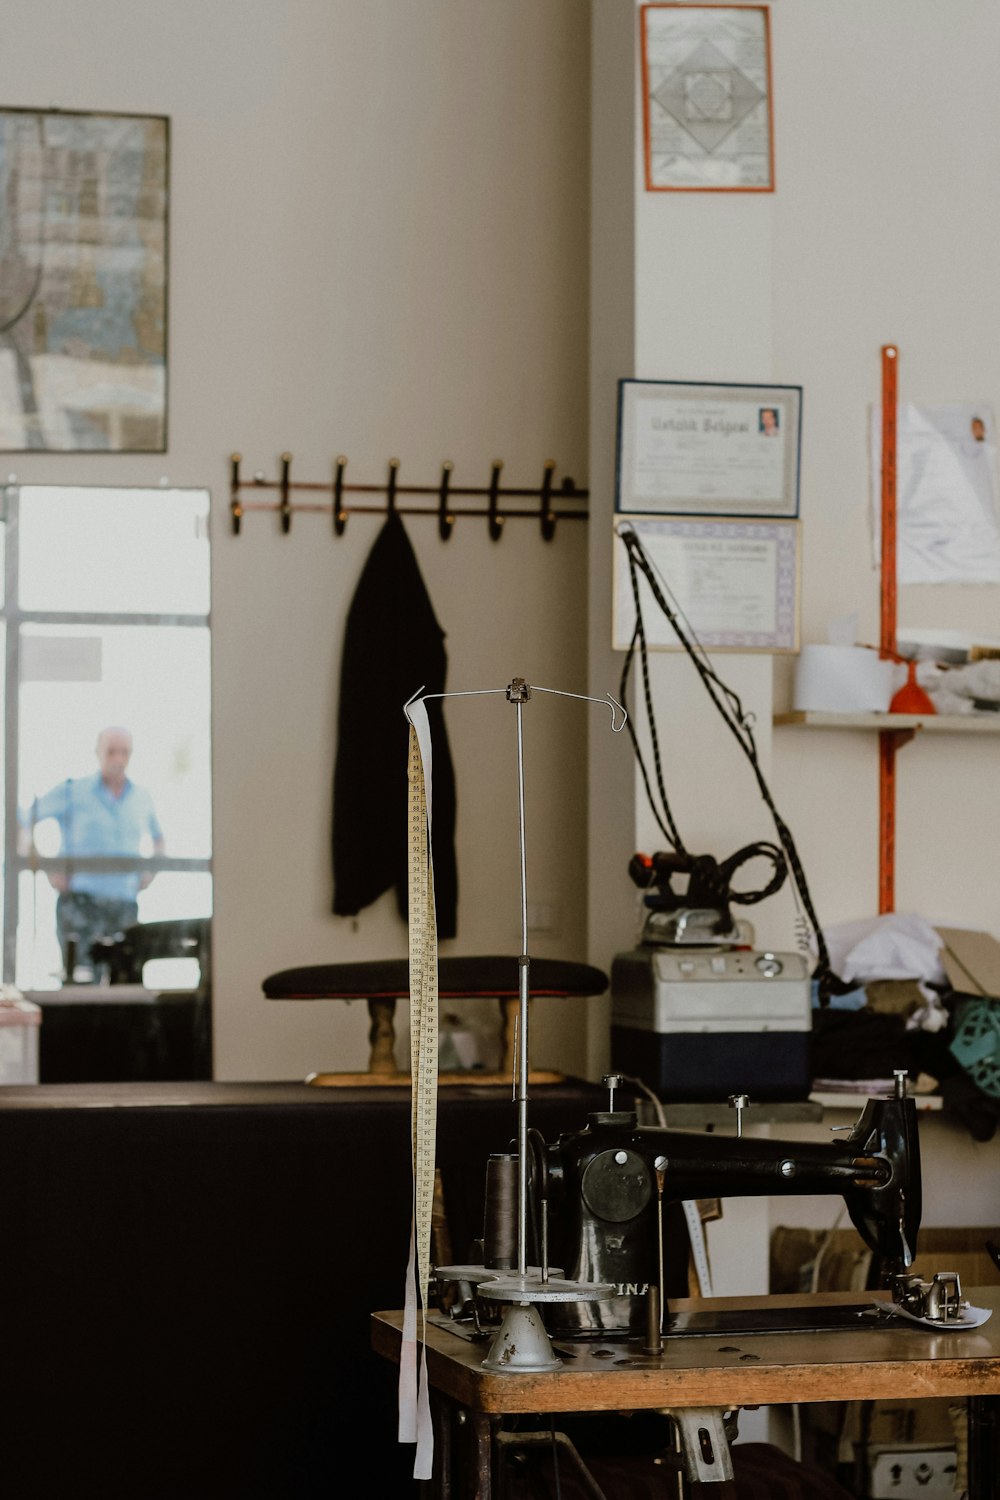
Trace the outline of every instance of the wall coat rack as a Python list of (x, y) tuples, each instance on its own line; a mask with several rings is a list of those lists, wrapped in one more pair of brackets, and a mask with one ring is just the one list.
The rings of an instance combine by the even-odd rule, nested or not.
[[(500, 540), (507, 520), (532, 519), (539, 523), (543, 540), (552, 541), (558, 522), (587, 520), (587, 509), (561, 507), (565, 503), (587, 499), (590, 491), (578, 488), (571, 477), (563, 478), (557, 490), (554, 485), (556, 462), (547, 459), (539, 488), (501, 488), (502, 460), (493, 461), (489, 483), (481, 487), (452, 486), (453, 462), (445, 461), (438, 485), (399, 484), (400, 459), (390, 458), (384, 483), (349, 483), (344, 479), (348, 460), (343, 454), (336, 458), (330, 483), (291, 481), (292, 454), (282, 453), (278, 479), (268, 480), (261, 471), (244, 481), (240, 475), (241, 454), (233, 453), (230, 460), (230, 512), (233, 535), (240, 535), (244, 515), (250, 511), (272, 511), (278, 513), (282, 535), (290, 534), (293, 512), (324, 514), (331, 518), (334, 535), (343, 536), (349, 514), (400, 514), (436, 517), (441, 540), (449, 540), (458, 516), (485, 518), (492, 541)], [(345, 495), (385, 496), (385, 504), (346, 503)], [(400, 496), (435, 497), (437, 504), (399, 505)], [(268, 490), (279, 492), (277, 500), (253, 500), (246, 495)], [(291, 495), (306, 492), (327, 496), (326, 500), (294, 501)], [(454, 499), (471, 497), (486, 501), (474, 507), (455, 506)], [(509, 500), (536, 500), (538, 505), (530, 508), (500, 505)]]

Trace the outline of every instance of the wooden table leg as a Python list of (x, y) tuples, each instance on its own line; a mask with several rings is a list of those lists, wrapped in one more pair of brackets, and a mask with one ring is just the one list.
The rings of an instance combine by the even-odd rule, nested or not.
[(437, 1471), (437, 1485), (435, 1493), (442, 1500), (452, 1500), (452, 1404), (449, 1399), (430, 1391), (432, 1418), (436, 1416), (435, 1456), (435, 1467)]
[(1000, 1472), (1000, 1398), (993, 1396), (969, 1396), (968, 1404), (968, 1500), (991, 1500), (996, 1494), (997, 1477)]
[(491, 1500), (493, 1456), (493, 1422), (488, 1414), (477, 1412), (469, 1412), (472, 1430), (473, 1484), (471, 1500)]

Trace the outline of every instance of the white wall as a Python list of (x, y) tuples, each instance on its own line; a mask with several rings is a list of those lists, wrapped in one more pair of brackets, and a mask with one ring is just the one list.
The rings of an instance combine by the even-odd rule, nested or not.
[[(805, 385), (803, 456), (803, 639), (821, 640), (830, 614), (859, 609), (865, 640), (877, 640), (878, 581), (870, 566), (865, 408), (879, 397), (879, 348), (890, 341), (900, 346), (900, 398), (917, 402), (1000, 401), (1000, 349), (996, 337), (1000, 290), (993, 268), (1000, 225), (1000, 204), (991, 188), (1000, 167), (1000, 105), (993, 82), (993, 62), (1000, 48), (1000, 12), (987, 0), (960, 0), (944, 9), (928, 0), (891, 0), (875, 7), (853, 0), (832, 7), (812, 0), (783, 1), (774, 8), (778, 180), (774, 249), (765, 292), (774, 305), (773, 376)], [(897, 758), (897, 908), (1000, 933), (996, 879), (1000, 800), (996, 794), (997, 744), (947, 738), (910, 746)], [(877, 749), (871, 738), (786, 730), (775, 735), (775, 770), (784, 806), (800, 841), (820, 912), (828, 922), (870, 913), (877, 898)], [(965, 586), (901, 589), (900, 623), (993, 631), (1000, 606), (1000, 587)]]
[[(1000, 403), (999, 284), (994, 272), (1000, 208), (994, 186), (1000, 164), (1000, 105), (992, 76), (1000, 45), (1000, 13), (991, 0), (886, 0), (876, 7), (861, 0), (778, 0), (771, 6), (777, 191), (772, 195), (647, 194), (642, 185), (636, 13), (620, 0), (594, 0), (591, 370), (590, 688), (598, 692), (621, 668), (609, 649), (615, 377), (767, 382), (803, 385), (802, 639), (823, 641), (828, 617), (857, 610), (865, 640), (878, 639), (878, 577), (871, 565), (866, 411), (880, 396), (880, 346), (899, 344), (901, 399), (926, 403), (965, 401)], [(877, 744), (874, 736), (770, 728), (771, 708), (789, 707), (792, 661), (720, 655), (716, 664), (756, 711), (765, 773), (802, 854), (820, 919), (828, 923), (877, 911)], [(921, 741), (903, 750), (897, 765), (897, 909), (1000, 933), (995, 856), (1000, 837), (996, 742), (954, 737)], [(665, 654), (654, 662), (654, 687), (671, 798), (687, 842), (724, 855), (750, 837), (769, 837), (768, 816), (729, 738), (706, 709), (686, 661)], [(629, 761), (595, 745), (591, 762), (591, 960), (604, 964), (632, 939), (632, 912), (618, 873), (632, 848), (659, 844)], [(925, 1224), (985, 1223), (996, 1203), (990, 1145), (974, 1143), (956, 1122), (936, 1118), (923, 1128)], [(832, 1223), (834, 1200), (734, 1201), (713, 1231), (722, 1291), (763, 1289), (769, 1229), (779, 1223)], [(996, 632), (1000, 587), (902, 588), (899, 623)], [(793, 941), (793, 907), (784, 893), (750, 912), (764, 944), (783, 947)], [(589, 1050), (594, 1072), (607, 1063), (607, 1031), (594, 1032)]]
[[(329, 831), (339, 655), (345, 611), (378, 522), (355, 516), (340, 541), (322, 517), (297, 517), (286, 540), (271, 517), (249, 516), (240, 540), (229, 535), (226, 485), (230, 450), (272, 476), (281, 450), (294, 453), (293, 478), (326, 479), (336, 453), (347, 453), (350, 477), (380, 480), (389, 456), (402, 458), (401, 481), (436, 482), (444, 458), (455, 460), (454, 483), (484, 484), (498, 456), (510, 484), (538, 484), (546, 458), (586, 481), (589, 36), (576, 0), (438, 0), (434, 5), (344, 0), (60, 0), (12, 0), (4, 7), (0, 99), (6, 105), (165, 113), (171, 117), (170, 448), (164, 457), (14, 455), (6, 466), (26, 482), (203, 484), (214, 491), (215, 1071), (221, 1079), (303, 1076), (311, 1067), (358, 1068), (367, 1060), (367, 1019), (361, 1006), (266, 1004), (260, 981), (282, 966), (405, 953), (405, 930), (388, 899), (352, 923), (330, 916)], [(516, 673), (557, 688), (585, 689), (586, 526), (565, 524), (547, 546), (530, 523), (512, 523), (496, 546), (482, 523), (460, 522), (447, 545), (428, 521), (409, 527), (449, 647), (449, 687), (504, 686)], [(513, 719), (492, 708), (447, 711), (458, 778), (460, 935), (444, 952), (517, 951), (520, 930), (516, 882)], [(559, 931), (532, 937), (535, 954), (581, 958), (585, 924), (585, 728), (577, 712), (543, 699), (527, 711), (531, 898), (557, 901)], [(538, 1006), (536, 1061), (583, 1067), (583, 1028), (558, 1009)]]
[[(611, 339), (599, 316), (601, 277), (632, 276), (629, 338), (617, 374), (666, 379), (772, 381), (804, 386), (802, 640), (823, 640), (829, 616), (857, 610), (865, 640), (878, 639), (878, 578), (871, 565), (866, 424), (869, 404), (879, 399), (881, 344), (899, 344), (901, 398), (918, 402), (987, 401), (1000, 405), (1000, 348), (995, 337), (1000, 289), (993, 269), (1000, 226), (1000, 205), (991, 189), (1000, 156), (1000, 105), (990, 77), (1000, 41), (1000, 13), (990, 0), (959, 0), (944, 13), (936, 1), (780, 0), (771, 6), (777, 191), (772, 195), (646, 193), (642, 184), (636, 15), (616, 0), (594, 0), (594, 118), (612, 116), (629, 136), (628, 193), (613, 165), (595, 151), (592, 367), (598, 371)], [(874, 736), (781, 729), (770, 735), (772, 660), (719, 656), (722, 674), (745, 689), (758, 715), (765, 771), (802, 854), (821, 920), (831, 923), (877, 910), (877, 748)], [(1000, 932), (995, 873), (1000, 820), (995, 743), (944, 738), (906, 748), (898, 760), (897, 909)], [(675, 737), (667, 761), (670, 792), (687, 839), (725, 855), (747, 836), (768, 837), (768, 816), (720, 726), (696, 711), (687, 663), (666, 655), (656, 661), (657, 709)], [(591, 526), (592, 644), (608, 640), (608, 600), (597, 592), (609, 569), (614, 410), (610, 380), (591, 397), (592, 511), (607, 518)], [(899, 622), (995, 631), (1000, 587), (902, 588)], [(784, 893), (751, 913), (765, 942), (780, 946), (793, 940), (792, 905)], [(592, 840), (605, 796), (621, 800), (630, 769), (605, 764), (592, 782)], [(636, 845), (652, 836), (640, 786), (629, 791)], [(793, 662), (774, 663), (773, 707), (788, 707)], [(619, 244), (597, 237), (603, 216), (629, 220)], [(607, 935), (591, 928), (594, 961), (609, 957)], [(600, 904), (597, 849), (591, 847), (592, 910)]]
[[(771, 378), (771, 301), (759, 292), (772, 258), (774, 207), (770, 196), (651, 194), (643, 190), (636, 12), (614, 0), (595, 0), (593, 11), (593, 118), (591, 320), (591, 691), (617, 685), (624, 657), (610, 651), (611, 588), (616, 380), (627, 375), (652, 379), (764, 381)], [(726, 856), (749, 842), (774, 835), (749, 770), (684, 655), (651, 652), (651, 678), (668, 795), (685, 843), (694, 851)], [(636, 935), (636, 902), (625, 872), (630, 853), (663, 847), (627, 746), (610, 748), (591, 740), (591, 961), (607, 967), (616, 949), (630, 946)], [(719, 659), (723, 674), (757, 718), (757, 747), (766, 774), (771, 762), (772, 668), (770, 657), (730, 655)], [(780, 901), (753, 911), (765, 941), (777, 947), (789, 941)], [(591, 1032), (590, 1059), (594, 1073), (608, 1064), (607, 1029)], [(641, 704), (635, 667), (631, 701)]]

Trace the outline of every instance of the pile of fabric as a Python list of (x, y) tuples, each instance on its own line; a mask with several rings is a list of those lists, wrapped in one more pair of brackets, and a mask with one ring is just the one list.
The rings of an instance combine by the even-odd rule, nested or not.
[(1000, 1119), (1000, 998), (961, 989), (949, 979), (942, 961), (944, 946), (941, 935), (923, 918), (914, 914), (891, 914), (833, 926), (823, 931), (834, 971), (856, 987), (821, 1009), (815, 996), (810, 1060), (814, 1087), (841, 1089), (855, 1083), (859, 1088), (890, 1087), (894, 1070), (905, 1068), (918, 1091), (940, 1093), (945, 1109), (958, 1115), (976, 1140), (991, 1139)]
[(1000, 711), (1000, 658), (986, 658), (947, 668), (931, 663), (922, 663), (918, 670), (918, 681), (928, 694), (937, 713), (943, 715), (964, 715), (982, 711)]

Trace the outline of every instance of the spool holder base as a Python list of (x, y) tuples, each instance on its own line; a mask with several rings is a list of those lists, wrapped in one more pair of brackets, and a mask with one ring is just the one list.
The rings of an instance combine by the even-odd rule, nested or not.
[(501, 1324), (482, 1367), (494, 1373), (546, 1373), (560, 1368), (563, 1362), (555, 1352), (535, 1303), (558, 1303), (605, 1300), (613, 1294), (610, 1284), (577, 1282), (557, 1277), (538, 1275), (530, 1271), (525, 1274), (513, 1274), (479, 1285), (478, 1295), (488, 1300), (507, 1303)]

